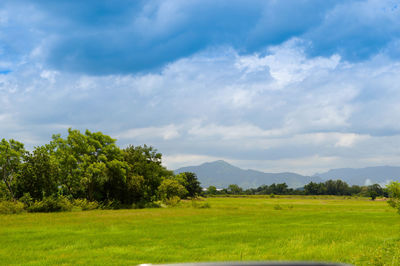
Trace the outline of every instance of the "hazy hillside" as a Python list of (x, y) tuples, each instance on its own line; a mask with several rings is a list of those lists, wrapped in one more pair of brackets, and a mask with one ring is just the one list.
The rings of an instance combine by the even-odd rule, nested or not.
[(329, 172), (315, 174), (314, 177), (320, 177), (325, 180), (332, 179), (340, 179), (350, 184), (363, 185), (368, 185), (374, 183), (385, 184), (392, 180), (400, 180), (400, 167), (386, 166), (378, 166), (376, 167), (369, 167), (356, 169), (352, 168), (346, 168), (334, 169), (327, 171)]
[(174, 171), (175, 173), (188, 172), (192, 172), (196, 173), (203, 187), (207, 187), (211, 185), (219, 187), (226, 187), (230, 184), (237, 184), (244, 188), (254, 188), (264, 184), (269, 185), (273, 183), (281, 183), (286, 182), (289, 187), (296, 188), (301, 187), (311, 181), (316, 181), (318, 182), (323, 181), (318, 177), (310, 177), (304, 176), (294, 173), (286, 172), (288, 173), (266, 173), (254, 170), (244, 170), (234, 166), (224, 161), (221, 160), (213, 162), (205, 163), (198, 166), (192, 166), (180, 168)]

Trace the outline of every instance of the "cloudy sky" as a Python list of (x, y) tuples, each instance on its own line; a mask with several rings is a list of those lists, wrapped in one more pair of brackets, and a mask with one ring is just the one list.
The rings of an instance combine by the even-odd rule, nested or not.
[(272, 172), (287, 171), (310, 174), (334, 168), (400, 164), (400, 1), (378, 0), (360, 1), (252, 0), (150, 0), (144, 1), (113, 0), (76, 1), (72, 0), (1, 0), (0, 5), (0, 138), (13, 138), (22, 142), (29, 148), (49, 142), (53, 133), (65, 134), (69, 127), (84, 130), (99, 131), (117, 138), (119, 146), (148, 144), (157, 148), (163, 155), (163, 163), (171, 169), (221, 159), (242, 167)]

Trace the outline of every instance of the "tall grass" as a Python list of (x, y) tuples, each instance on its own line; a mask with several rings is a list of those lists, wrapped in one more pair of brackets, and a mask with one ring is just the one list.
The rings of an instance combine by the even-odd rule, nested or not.
[(0, 215), (0, 264), (29, 264), (33, 265), (52, 264), (88, 264), (103, 265), (208, 261), (308, 260), (352, 263), (356, 265), (400, 265), (400, 216), (384, 202), (361, 199), (346, 199), (338, 197), (327, 199), (297, 198), (209, 198), (206, 202), (212, 208), (194, 208), (191, 201), (181, 203), (179, 207), (171, 208), (127, 210), (98, 210), (83, 212), (53, 213), (28, 213), (12, 215)]

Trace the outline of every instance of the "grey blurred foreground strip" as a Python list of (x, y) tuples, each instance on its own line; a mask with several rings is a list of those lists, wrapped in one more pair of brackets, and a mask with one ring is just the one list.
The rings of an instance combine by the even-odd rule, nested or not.
[(141, 266), (148, 266), (152, 265), (163, 266), (265, 266), (319, 266), (352, 266), (349, 264), (334, 263), (314, 262), (221, 262), (223, 263), (217, 262), (212, 262), (210, 263), (193, 263), (171, 264), (141, 264)]

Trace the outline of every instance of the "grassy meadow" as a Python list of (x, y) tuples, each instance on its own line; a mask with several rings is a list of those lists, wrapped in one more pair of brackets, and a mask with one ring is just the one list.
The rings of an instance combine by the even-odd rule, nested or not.
[(0, 265), (17, 264), (31, 265), (58, 264), (131, 265), (143, 263), (161, 263), (217, 261), (308, 260), (352, 263), (356, 265), (400, 265), (400, 216), (383, 201), (337, 197), (314, 198), (310, 197), (277, 198), (259, 197), (225, 198), (206, 198), (212, 208), (194, 208), (191, 201), (183, 202), (180, 206), (172, 208), (128, 210), (98, 210), (83, 212), (47, 213), (30, 213), (15, 215), (0, 215)]

